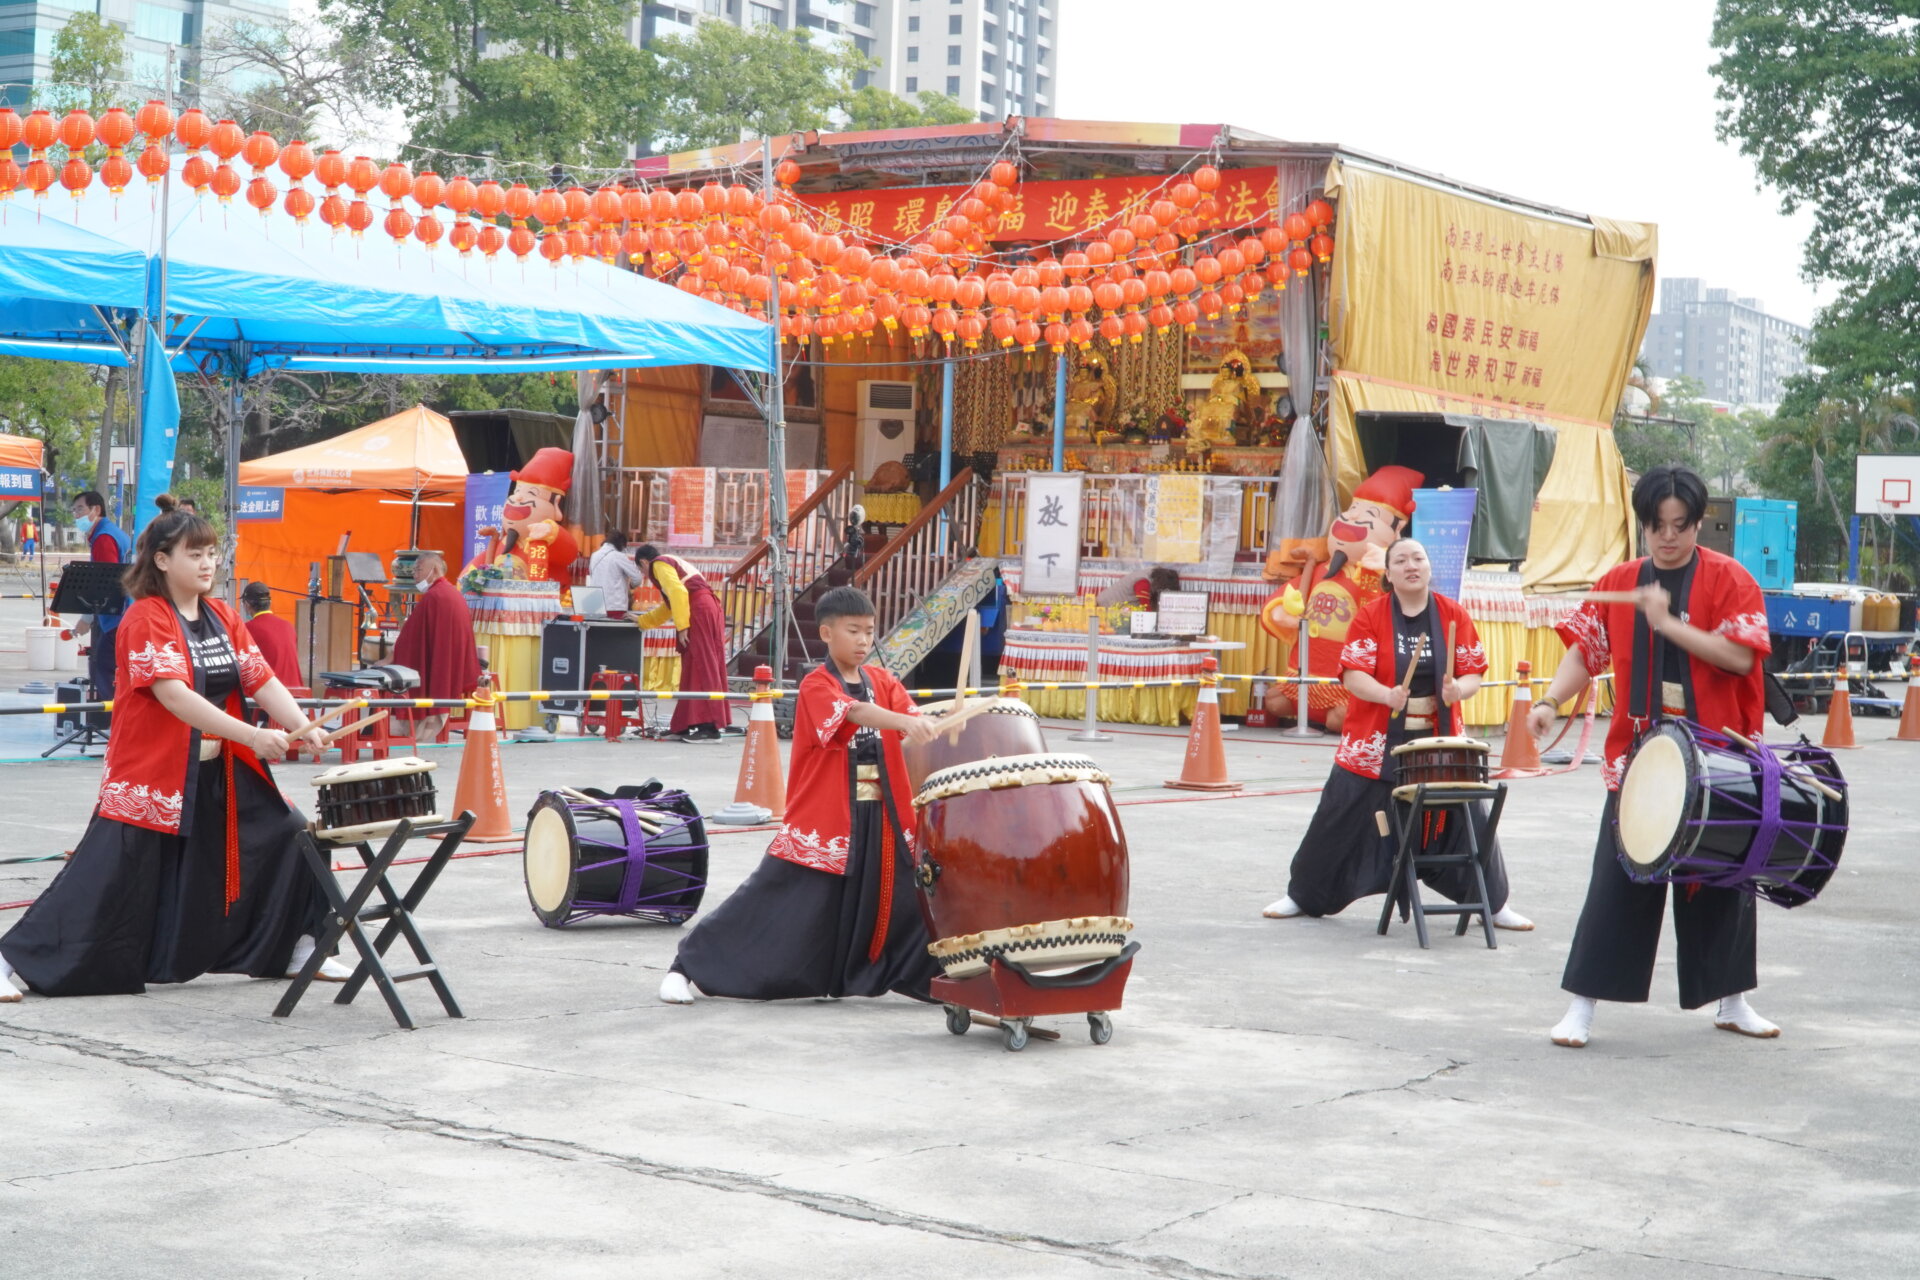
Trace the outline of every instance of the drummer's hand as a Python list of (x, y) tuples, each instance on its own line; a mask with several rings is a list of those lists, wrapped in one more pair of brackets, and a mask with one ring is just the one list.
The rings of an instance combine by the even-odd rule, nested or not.
[(1542, 738), (1551, 731), (1558, 718), (1558, 709), (1552, 702), (1543, 700), (1535, 703), (1528, 716), (1528, 730), (1537, 739)]
[(1637, 607), (1646, 614), (1649, 627), (1656, 632), (1660, 631), (1664, 623), (1671, 620), (1671, 598), (1667, 590), (1656, 583), (1637, 587), (1634, 593)]
[(268, 761), (279, 761), (285, 758), (290, 742), (289, 735), (279, 730), (265, 727), (256, 727), (246, 745), (259, 757)]
[(1410, 693), (1406, 687), (1397, 684), (1388, 688), (1385, 703), (1395, 713), (1404, 710)]
[(1462, 687), (1458, 679), (1451, 676), (1443, 677), (1442, 686), (1442, 695), (1445, 702), (1450, 705), (1457, 705), (1465, 700), (1462, 694)]
[(939, 726), (935, 718), (919, 715), (910, 716), (908, 726), (902, 731), (905, 742), (910, 745), (919, 745), (931, 741), (939, 733)]
[(310, 723), (302, 729), (289, 735), (289, 741), (305, 743), (316, 752), (326, 749), (327, 730), (315, 723)]

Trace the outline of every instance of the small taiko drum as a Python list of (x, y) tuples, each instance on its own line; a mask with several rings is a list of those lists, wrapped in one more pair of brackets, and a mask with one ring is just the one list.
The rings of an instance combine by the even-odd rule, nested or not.
[(1466, 784), (1487, 785), (1490, 747), (1486, 742), (1463, 737), (1428, 737), (1408, 741), (1394, 748), (1395, 780), (1399, 786)]
[(621, 916), (679, 926), (693, 916), (704, 897), (708, 867), (708, 844), (701, 815), (689, 796), (653, 781), (641, 787), (623, 786), (610, 793), (594, 789), (543, 792), (528, 814), (523, 857), (524, 879), (531, 907), (543, 924), (557, 929), (592, 916)]
[(1630, 757), (1618, 792), (1615, 825), (1620, 862), (1631, 880), (1643, 883), (1701, 884), (1736, 889), (1787, 908), (1816, 898), (1836, 870), (1850, 826), (1846, 783), (1831, 752), (1805, 742), (1781, 746), (1749, 741), (1684, 720), (1663, 720), (1639, 740)]
[(943, 769), (930, 775), (917, 791), (920, 903), (932, 942), (928, 949), (951, 979), (984, 973), (996, 957), (1031, 971), (1061, 970), (1118, 957), (1134, 924), (1128, 919), (1129, 867), (1125, 837), (1109, 792), (1110, 778), (1085, 756), (1039, 753), (992, 758)]
[(431, 774), (439, 765), (416, 757), (400, 757), (384, 760), (338, 766), (316, 775), (311, 781), (318, 791), (314, 833), (321, 838), (343, 842), (364, 840), (392, 832), (404, 818), (419, 826), (445, 821), (436, 811), (437, 797)]
[[(1030, 708), (1016, 699), (994, 697), (968, 701), (964, 707), (974, 714), (951, 733), (943, 733), (926, 743), (907, 745), (904, 750), (910, 786), (917, 790), (930, 775), (946, 768), (995, 757), (1045, 753), (1047, 749), (1038, 715)], [(954, 701), (948, 700), (920, 705), (919, 714), (939, 720), (953, 713)]]

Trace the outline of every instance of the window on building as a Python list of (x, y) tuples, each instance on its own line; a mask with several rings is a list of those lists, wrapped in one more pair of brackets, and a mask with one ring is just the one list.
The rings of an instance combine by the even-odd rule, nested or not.
[(1050, 81), (1048, 76), (1037, 76), (1035, 82), (1035, 93), (1037, 97), (1043, 98), (1048, 97)]
[(1049, 50), (1046, 46), (1042, 46), (1037, 49), (1036, 56), (1037, 63), (1041, 66), (1045, 66), (1048, 62)]
[(946, 61), (949, 66), (961, 66), (961, 46), (951, 44), (947, 49), (947, 56)]
[(990, 75), (995, 73), (997, 64), (996, 56), (990, 51), (984, 49), (981, 56), (981, 68), (983, 72)]
[(907, 31), (910, 33), (917, 33), (920, 29), (920, 17), (917, 15), (910, 15), (907, 20)]
[(874, 4), (858, 2), (854, 4), (854, 24), (870, 28), (874, 25), (875, 9)]
[(724, 16), (724, 0), (704, 0), (704, 13), (713, 16)]
[(188, 13), (152, 4), (140, 3), (135, 6), (134, 35), (166, 44), (189, 44), (190, 20)]
[(982, 33), (982, 44), (992, 47), (997, 47), (1001, 41), (1001, 34), (999, 28), (990, 22), (983, 24)]
[(962, 34), (964, 19), (963, 15), (950, 15), (948, 22), (948, 34), (956, 36)]
[(959, 76), (949, 76), (946, 80), (946, 94), (951, 97), (958, 98), (961, 92), (961, 80)]
[(906, 61), (910, 63), (917, 63), (919, 60), (919, 50), (918, 46), (910, 46), (907, 48)]
[(777, 27), (783, 25), (783, 16), (780, 10), (762, 4), (750, 3), (748, 7), (748, 27), (753, 28), (770, 25)]
[(983, 104), (990, 105), (995, 101), (996, 88), (991, 82), (982, 81), (980, 85), (980, 98)]
[(1044, 37), (1048, 37), (1050, 30), (1050, 19), (1044, 16), (1037, 17), (1037, 31), (1039, 36)]
[(874, 41), (871, 37), (855, 35), (853, 39), (854, 46), (863, 54), (870, 57), (873, 55)]
[(907, 76), (905, 79), (905, 92), (910, 94), (918, 92), (919, 86), (917, 76)]

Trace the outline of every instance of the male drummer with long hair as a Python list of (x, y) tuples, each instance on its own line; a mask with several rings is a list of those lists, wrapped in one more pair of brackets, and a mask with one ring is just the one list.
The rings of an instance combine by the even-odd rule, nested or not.
[[(1631, 502), (1650, 554), (1611, 569), (1594, 584), (1594, 593), (1631, 593), (1634, 604), (1587, 601), (1557, 629), (1569, 648), (1544, 699), (1535, 704), (1528, 725), (1537, 738), (1551, 730), (1560, 705), (1581, 695), (1594, 675), (1613, 669), (1615, 709), (1605, 746), (1603, 776), (1607, 790), (1589, 887), (1561, 985), (1575, 996), (1565, 1016), (1550, 1032), (1554, 1044), (1585, 1047), (1597, 1001), (1645, 1002), (1648, 998), (1668, 886), (1632, 882), (1619, 861), (1614, 823), (1629, 755), (1639, 737), (1662, 717), (1677, 717), (1757, 738), (1764, 714), (1764, 659), (1771, 650), (1763, 598), (1755, 579), (1736, 560), (1696, 545), (1709, 496), (1703, 479), (1689, 468), (1664, 464), (1647, 470), (1635, 486)], [(1744, 995), (1756, 986), (1755, 900), (1738, 890), (1693, 884), (1673, 895), (1680, 1004), (1690, 1010), (1717, 1000), (1714, 1026), (1758, 1038), (1774, 1038), (1780, 1029), (1750, 1008)]]
[[(1287, 894), (1264, 909), (1265, 917), (1280, 919), (1337, 914), (1360, 897), (1387, 892), (1391, 886), (1395, 843), (1377, 830), (1375, 814), (1389, 809), (1397, 782), (1394, 749), (1411, 740), (1461, 733), (1461, 704), (1478, 692), (1488, 662), (1472, 620), (1457, 602), (1432, 590), (1432, 568), (1423, 543), (1402, 537), (1386, 549), (1384, 580), (1389, 591), (1362, 607), (1350, 625), (1340, 656), (1341, 676), (1351, 698), (1334, 764), (1320, 801), (1292, 861)], [(1498, 842), (1487, 845), (1485, 806), (1475, 803), (1468, 811), (1485, 849), (1483, 867), (1495, 927), (1531, 931), (1533, 923), (1508, 905), (1508, 880)], [(1424, 881), (1456, 902), (1475, 899), (1479, 890), (1470, 867), (1457, 865), (1424, 870)], [(1456, 823), (1443, 836), (1446, 852), (1458, 852), (1464, 827)]]
[(783, 825), (752, 875), (686, 936), (659, 991), (662, 1001), (688, 1005), (700, 994), (755, 999), (884, 995), (891, 990), (924, 1000), (936, 971), (912, 879), (914, 817), (901, 741), (921, 743), (935, 735), (934, 723), (919, 716), (901, 683), (882, 666), (866, 664), (875, 644), (876, 616), (868, 596), (844, 585), (822, 595), (814, 610), (829, 659), (802, 679), (797, 695), (788, 805)]

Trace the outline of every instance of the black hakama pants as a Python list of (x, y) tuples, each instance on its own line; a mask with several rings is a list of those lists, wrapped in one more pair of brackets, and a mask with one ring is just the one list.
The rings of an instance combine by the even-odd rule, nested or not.
[[(1395, 846), (1392, 836), (1380, 836), (1374, 814), (1392, 810), (1394, 782), (1366, 778), (1337, 765), (1332, 770), (1318, 806), (1292, 861), (1287, 895), (1310, 916), (1336, 915), (1359, 898), (1386, 893), (1391, 885)], [(1510, 886), (1497, 840), (1488, 844), (1486, 804), (1477, 802), (1467, 807), (1481, 847), (1490, 903), (1496, 913), (1506, 905)], [(1469, 865), (1459, 864), (1423, 869), (1420, 876), (1427, 885), (1453, 902), (1474, 901), (1479, 893)], [(1459, 806), (1446, 807), (1446, 828), (1428, 853), (1453, 854), (1466, 852), (1465, 828), (1458, 818)]]
[[(1648, 999), (1669, 886), (1663, 883), (1639, 884), (1630, 879), (1619, 860), (1614, 821), (1619, 797), (1610, 791), (1603, 811), (1587, 896), (1578, 923), (1563, 978), (1563, 989), (1574, 995), (1617, 1002), (1644, 1002)], [(1737, 890), (1698, 885), (1675, 885), (1672, 897), (1680, 1005), (1690, 1010), (1757, 986), (1756, 906), (1753, 897)]]
[(207, 973), (283, 978), (298, 936), (317, 934), (327, 903), (294, 843), (306, 823), (272, 784), (241, 763), (233, 768), (240, 838), (240, 897), (227, 908), (226, 896), (226, 770), (212, 761), (198, 769), (190, 834), (170, 835), (95, 815), (70, 860), (0, 943), (0, 952), (36, 993), (52, 996), (141, 993), (147, 983), (182, 983)]
[(929, 939), (921, 915), (907, 850), (896, 841), (889, 917), (882, 952), (876, 961), (868, 955), (881, 900), (882, 803), (870, 801), (855, 804), (855, 831), (844, 876), (765, 855), (750, 876), (719, 906), (698, 920), (681, 944), (673, 966), (706, 995), (758, 1000), (883, 995), (891, 991), (926, 1002), (930, 980), (940, 971), (927, 951)]

